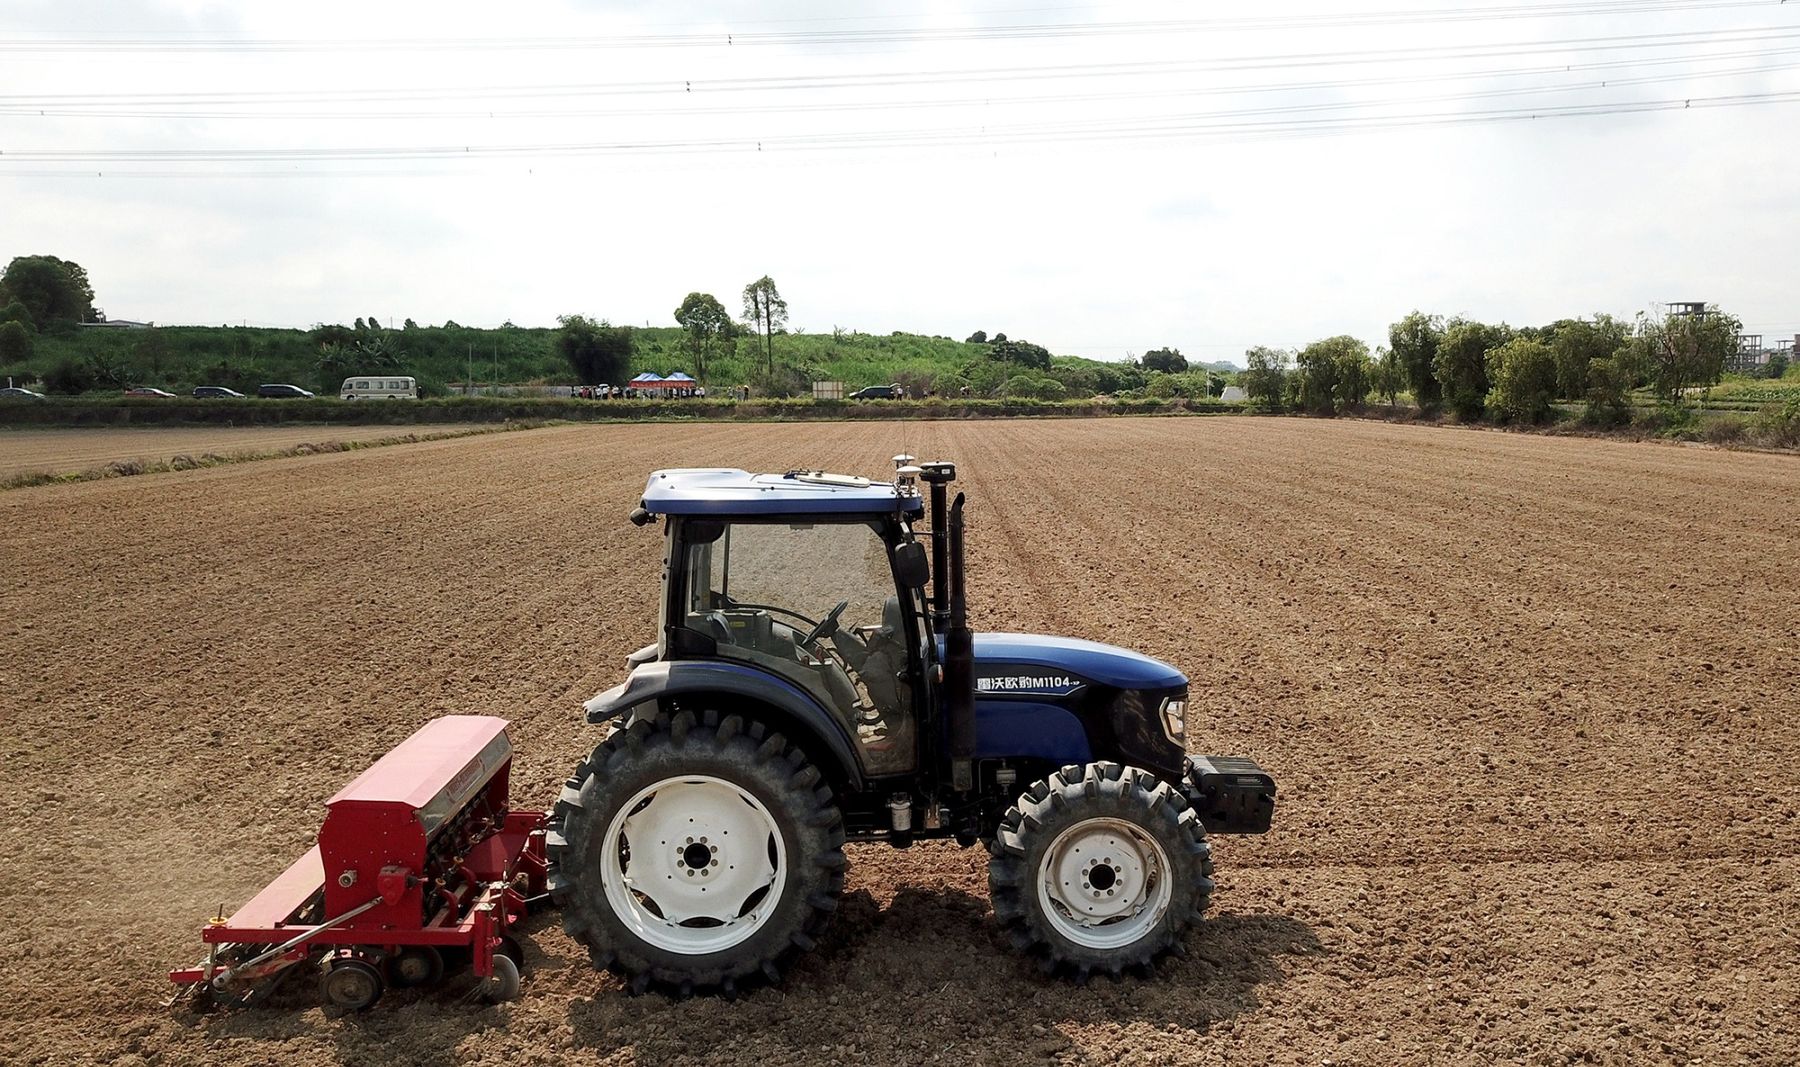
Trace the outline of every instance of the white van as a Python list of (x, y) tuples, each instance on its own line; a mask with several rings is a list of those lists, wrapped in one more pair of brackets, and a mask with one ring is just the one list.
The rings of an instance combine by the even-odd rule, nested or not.
[(409, 376), (358, 376), (343, 380), (339, 397), (344, 400), (363, 399), (417, 399), (420, 395), (415, 377)]

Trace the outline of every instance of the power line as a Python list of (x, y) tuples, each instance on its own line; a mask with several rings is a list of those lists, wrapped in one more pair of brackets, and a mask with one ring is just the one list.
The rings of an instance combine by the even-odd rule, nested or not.
[[(855, 111), (928, 110), (964, 107), (1058, 104), (1344, 90), (1354, 88), (1612, 71), (1733, 59), (1769, 59), (1800, 55), (1800, 47), (1516, 68), (1487, 68), (1457, 72), (1301, 82), (1285, 82), (1109, 92), (826, 102), (725, 106), (515, 110), (309, 111), (244, 110), (220, 111), (114, 109), (111, 105), (87, 107), (38, 107), (0, 103), (0, 115), (93, 118), (144, 118), (307, 120), (529, 119), (593, 117), (661, 117), (801, 114)], [(1765, 64), (1655, 76), (1615, 77), (1577, 83), (1488, 91), (1482, 96), (1567, 91), (1738, 74), (1766, 73), (1794, 69), (1791, 64)]]
[(1692, 31), (1464, 45), (1275, 54), (1245, 57), (878, 72), (863, 74), (796, 75), (708, 79), (663, 78), (658, 80), (536, 85), (330, 90), (246, 90), (194, 92), (30, 93), (0, 94), (0, 105), (42, 108), (104, 102), (150, 105), (217, 104), (243, 100), (275, 103), (392, 102), (462, 99), (520, 99), (661, 94), (696, 95), (723, 93), (1043, 81), (1107, 77), (1251, 72), (1267, 70), (1626, 51), (1734, 44), (1760, 44), (1800, 39), (1800, 28), (1760, 27), (1745, 29)]
[(1800, 102), (1800, 90), (1616, 103), (1497, 109), (1448, 115), (1426, 112), (1376, 116), (1339, 116), (1223, 121), (1230, 113), (1205, 113), (1131, 120), (886, 131), (756, 138), (711, 138), (557, 144), (309, 148), (90, 150), (40, 150), (0, 154), (0, 164), (52, 162), (124, 163), (139, 162), (358, 162), (685, 154), (698, 152), (831, 151), (908, 148), (932, 148), (1128, 140), (1142, 142), (1231, 136), (1260, 138), (1455, 126)]
[(296, 53), (305, 52), (582, 51), (612, 48), (661, 48), (907, 44), (1005, 40), (1035, 40), (1176, 34), (1446, 24), (1533, 19), (1704, 11), (1780, 6), (1782, 0), (1590, 0), (1583, 2), (1495, 6), (1449, 11), (1420, 9), (1226, 18), (1046, 23), (892, 29), (737, 31), (726, 29), (690, 33), (587, 36), (457, 38), (242, 38), (225, 36), (18, 38), (0, 39), (0, 53), (29, 54), (103, 53)]

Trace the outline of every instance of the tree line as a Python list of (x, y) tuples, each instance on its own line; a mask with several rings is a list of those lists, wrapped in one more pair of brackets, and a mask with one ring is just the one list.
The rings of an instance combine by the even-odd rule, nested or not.
[(1359, 411), (1373, 395), (1393, 404), (1405, 392), (1424, 413), (1446, 410), (1460, 420), (1538, 423), (1549, 419), (1558, 401), (1581, 402), (1588, 421), (1612, 425), (1628, 417), (1632, 392), (1647, 387), (1664, 406), (1683, 407), (1692, 388), (1718, 383), (1736, 349), (1741, 321), (1713, 305), (1691, 312), (1671, 311), (1659, 317), (1640, 314), (1632, 324), (1609, 315), (1559, 320), (1542, 327), (1518, 327), (1414, 311), (1389, 327), (1387, 346), (1372, 353), (1364, 342), (1349, 336), (1326, 338), (1296, 352), (1259, 346), (1248, 351), (1240, 382), (1254, 405), (1267, 410), (1326, 415)]

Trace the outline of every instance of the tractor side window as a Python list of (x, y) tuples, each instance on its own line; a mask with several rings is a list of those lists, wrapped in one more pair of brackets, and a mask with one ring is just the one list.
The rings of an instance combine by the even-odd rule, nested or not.
[(860, 740), (865, 767), (874, 775), (910, 770), (915, 760), (911, 658), (905, 635), (906, 604), (896, 586), (888, 546), (878, 523), (778, 522), (728, 524), (719, 536), (690, 542), (686, 567), (688, 587), (680, 601), (686, 610), (685, 627), (711, 639), (720, 657), (748, 662), (791, 681), (834, 712)]

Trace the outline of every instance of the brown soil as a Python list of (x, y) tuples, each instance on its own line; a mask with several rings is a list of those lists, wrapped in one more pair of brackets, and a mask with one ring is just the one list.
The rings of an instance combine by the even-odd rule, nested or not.
[(422, 436), (471, 430), (469, 424), (375, 426), (289, 425), (263, 427), (0, 429), (0, 479), (27, 473), (65, 474), (100, 468), (115, 462), (157, 463), (181, 454), (198, 458), (207, 453), (225, 456), (241, 453), (275, 452), (301, 444), (372, 441), (412, 434)]
[[(1008, 1063), (1021, 1061), (1386, 1063), (1800, 1061), (1800, 773), (1799, 463), (1782, 457), (1368, 424), (1259, 419), (1116, 420), (1011, 423), (571, 427), (12, 492), (0, 496), (0, 798), (14, 817), (0, 839), (0, 1058), (17, 1063)], [(1037, 979), (1000, 945), (986, 904), (983, 855), (949, 846), (855, 849), (842, 921), (783, 985), (734, 1000), (631, 997), (589, 965), (550, 917), (532, 922), (524, 998), (499, 1008), (464, 1004), (450, 990), (392, 995), (364, 1016), (328, 1017), (305, 989), (276, 1007), (201, 1017), (163, 1010), (164, 969), (198, 958), (197, 926), (220, 904), (239, 904), (309, 844), (329, 793), (431, 715), (497, 713), (515, 720), (515, 802), (545, 804), (594, 736), (576, 702), (619, 680), (622, 655), (650, 638), (660, 537), (623, 522), (649, 468), (674, 465), (822, 466), (876, 474), (899, 451), (960, 461), (971, 502), (971, 568), (977, 625), (1102, 638), (1172, 660), (1194, 677), (1198, 749), (1255, 755), (1282, 783), (1274, 833), (1217, 842), (1221, 886), (1210, 918), (1156, 977), (1074, 986)]]

